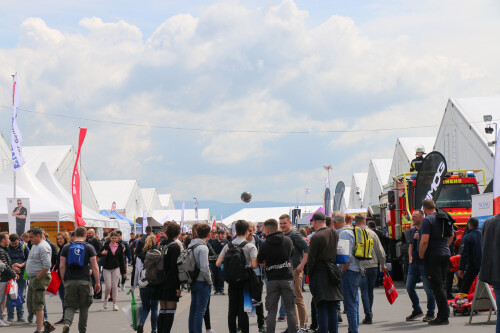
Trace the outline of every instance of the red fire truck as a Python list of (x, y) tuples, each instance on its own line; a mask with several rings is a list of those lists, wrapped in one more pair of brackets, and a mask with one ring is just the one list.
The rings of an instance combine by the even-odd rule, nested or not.
[[(414, 195), (417, 172), (407, 172), (396, 177), (385, 187), (384, 192), (380, 197), (380, 224), (389, 239), (388, 254), (388, 262), (392, 264), (393, 278), (405, 279), (408, 266), (408, 251), (409, 232), (412, 226), (411, 216), (416, 206), (420, 209), (421, 203), (414, 203)], [(484, 185), (486, 181), (484, 170), (480, 169), (473, 170), (458, 170), (448, 171), (440, 194), (437, 201), (436, 206), (450, 213), (455, 218), (458, 229), (456, 246), (459, 245), (468, 220), (471, 214), (471, 196), (480, 193), (476, 176), (481, 171)]]

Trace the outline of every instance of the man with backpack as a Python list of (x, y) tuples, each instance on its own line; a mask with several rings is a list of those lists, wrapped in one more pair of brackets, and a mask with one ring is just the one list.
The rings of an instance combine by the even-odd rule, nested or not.
[(361, 277), (360, 284), (361, 295), (365, 318), (362, 322), (364, 324), (372, 324), (373, 312), (372, 310), (374, 298), (374, 290), (376, 281), (379, 274), (379, 265), (384, 272), (386, 270), (385, 261), (385, 253), (377, 234), (369, 228), (367, 226), (365, 216), (358, 214), (354, 217), (355, 225), (356, 227), (367, 232), (372, 241), (373, 245), (370, 255), (371, 255), (371, 259), (361, 261), (361, 267), (364, 273)]
[(278, 222), (274, 219), (267, 219), (264, 224), (264, 230), (266, 234), (266, 240), (261, 246), (258, 256), (258, 262), (265, 267), (268, 282), (267, 286), (266, 307), (268, 311), (267, 322), (267, 332), (271, 333), (275, 332), (277, 310), (280, 297), (282, 297), (286, 313), (288, 332), (296, 332), (295, 304), (292, 257), (293, 247), (293, 243), (289, 237), (285, 237), (283, 232), (278, 230)]
[(249, 326), (248, 315), (244, 310), (244, 297), (245, 287), (248, 286), (248, 268), (254, 269), (258, 267), (257, 260), (257, 248), (253, 244), (246, 241), (249, 232), (249, 226), (247, 222), (243, 220), (239, 220), (235, 222), (236, 238), (226, 245), (224, 247), (216, 263), (217, 267), (224, 265), (223, 270), (224, 280), (229, 283), (228, 292), (229, 303), (228, 320), (229, 333), (236, 333), (236, 318), (238, 318), (239, 327), (243, 333), (249, 333)]
[[(75, 232), (75, 242), (67, 244), (62, 249), (60, 261), (60, 275), (65, 287), (65, 304), (63, 333), (68, 333), (74, 318), (75, 310), (79, 309), (79, 319), (78, 328), (80, 333), (86, 332), (89, 309), (93, 301), (93, 292), (98, 293), (101, 289), (99, 273), (99, 269), (97, 263), (97, 254), (93, 246), (86, 242), (87, 236), (87, 230), (83, 227), (78, 227)], [(90, 275), (90, 268), (94, 277), (95, 284), (92, 286)]]
[(420, 227), (420, 240), (419, 257), (423, 259), (424, 269), (429, 278), (432, 290), (435, 296), (438, 312), (436, 318), (428, 322), (429, 325), (445, 325), (449, 324), (449, 310), (444, 283), (450, 258), (449, 237), (443, 235), (444, 231), (443, 223), (436, 216), (436, 208), (433, 199), (425, 199), (422, 203), (425, 216)]
[(206, 244), (210, 236), (210, 226), (207, 224), (201, 224), (201, 223), (196, 226), (194, 238), (189, 245), (188, 250), (192, 250), (195, 262), (197, 276), (192, 278), (195, 280), (191, 283), (191, 301), (189, 319), (189, 333), (202, 333), (203, 320), (208, 302), (211, 294), (212, 280), (209, 264), (209, 250)]
[(303, 235), (296, 230), (293, 230), (289, 214), (284, 214), (279, 217), (279, 225), (285, 236), (289, 237), (292, 241), (293, 245), (292, 263), (293, 267), (293, 274), (295, 298), (295, 316), (300, 328), (306, 328), (308, 323), (307, 310), (302, 294), (302, 283), (305, 263), (306, 265), (308, 258), (309, 246)]
[[(214, 279), (213, 284), (214, 282), (214, 288), (215, 290), (214, 295), (218, 294), (224, 295), (224, 280), (221, 268), (216, 266), (216, 260), (210, 263), (210, 267), (213, 274)], [(226, 239), (226, 234), (224, 230), (220, 229), (217, 233), (217, 238), (209, 241), (209, 242), (217, 256), (218, 257), (221, 252), (223, 248), (228, 242)]]

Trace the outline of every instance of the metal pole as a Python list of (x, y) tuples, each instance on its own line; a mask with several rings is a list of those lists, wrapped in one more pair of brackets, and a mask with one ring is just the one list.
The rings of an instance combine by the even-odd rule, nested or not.
[[(15, 199), (16, 197), (16, 172), (14, 164), (14, 161), (12, 161), (13, 163), (13, 195)], [(13, 83), (14, 85), (15, 75), (12, 75)], [(12, 122), (11, 126), (13, 127), (13, 122)], [(12, 148), (12, 141), (11, 143), (11, 150)], [(12, 129), (11, 127), (11, 131), (13, 131), (13, 128)]]

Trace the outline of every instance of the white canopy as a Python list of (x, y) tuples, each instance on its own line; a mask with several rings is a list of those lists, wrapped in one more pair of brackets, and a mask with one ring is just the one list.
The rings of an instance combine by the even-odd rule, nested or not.
[(110, 210), (114, 201), (116, 204), (116, 211), (130, 219), (133, 220), (137, 217), (143, 216), (143, 210), (146, 210), (142, 195), (136, 180), (108, 180), (106, 181), (91, 181), (90, 183), (98, 202), (100, 210)]
[[(184, 224), (193, 224), (197, 222), (207, 222), (211, 221), (210, 210), (208, 209), (198, 209), (198, 219), (196, 219), (195, 214), (195, 209), (185, 209), (184, 214)], [(158, 222), (162, 223), (168, 220), (179, 222), (181, 221), (181, 215), (182, 209), (178, 209), (176, 210), (157, 210), (153, 211), (152, 217)]]
[(159, 194), (159, 197), (161, 205), (161, 209), (166, 210), (175, 210), (175, 205), (172, 196), (172, 194)]
[(146, 209), (147, 213), (147, 216), (151, 216), (152, 212), (157, 209), (162, 209), (160, 200), (156, 188), (142, 188), (140, 189)]
[(363, 198), (365, 191), (367, 181), (368, 173), (353, 173), (351, 183), (349, 197), (349, 202), (347, 207), (350, 209), (355, 209), (363, 207)]
[(410, 165), (411, 161), (415, 158), (415, 154), (417, 145), (423, 145), (426, 153), (430, 153), (433, 149), (434, 144), (436, 139), (435, 137), (409, 137), (405, 138), (398, 138), (396, 142), (390, 173), (389, 180), (393, 177), (401, 174), (410, 171)]
[[(286, 214), (290, 214), (292, 210), (297, 207), (289, 206), (283, 207), (277, 207), (255, 208), (245, 208), (223, 219), (223, 225), (230, 226), (234, 222), (241, 219), (255, 223), (260, 223), (264, 222), (268, 219), (273, 218), (278, 220), (280, 215)], [(313, 212), (317, 210), (320, 206), (316, 205), (309, 205), (307, 206), (298, 206), (302, 211), (302, 213), (307, 212)]]
[(363, 206), (366, 207), (370, 205), (379, 205), (379, 197), (383, 190), (383, 186), (388, 183), (390, 171), (392, 163), (392, 159), (372, 159), (370, 161), (367, 181), (366, 185), (365, 192), (363, 199)]

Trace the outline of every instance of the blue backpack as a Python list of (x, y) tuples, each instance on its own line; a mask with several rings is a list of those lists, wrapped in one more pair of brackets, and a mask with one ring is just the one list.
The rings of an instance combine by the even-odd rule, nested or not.
[(84, 267), (85, 251), (85, 244), (78, 243), (74, 243), (70, 246), (68, 256), (68, 267), (80, 269)]

